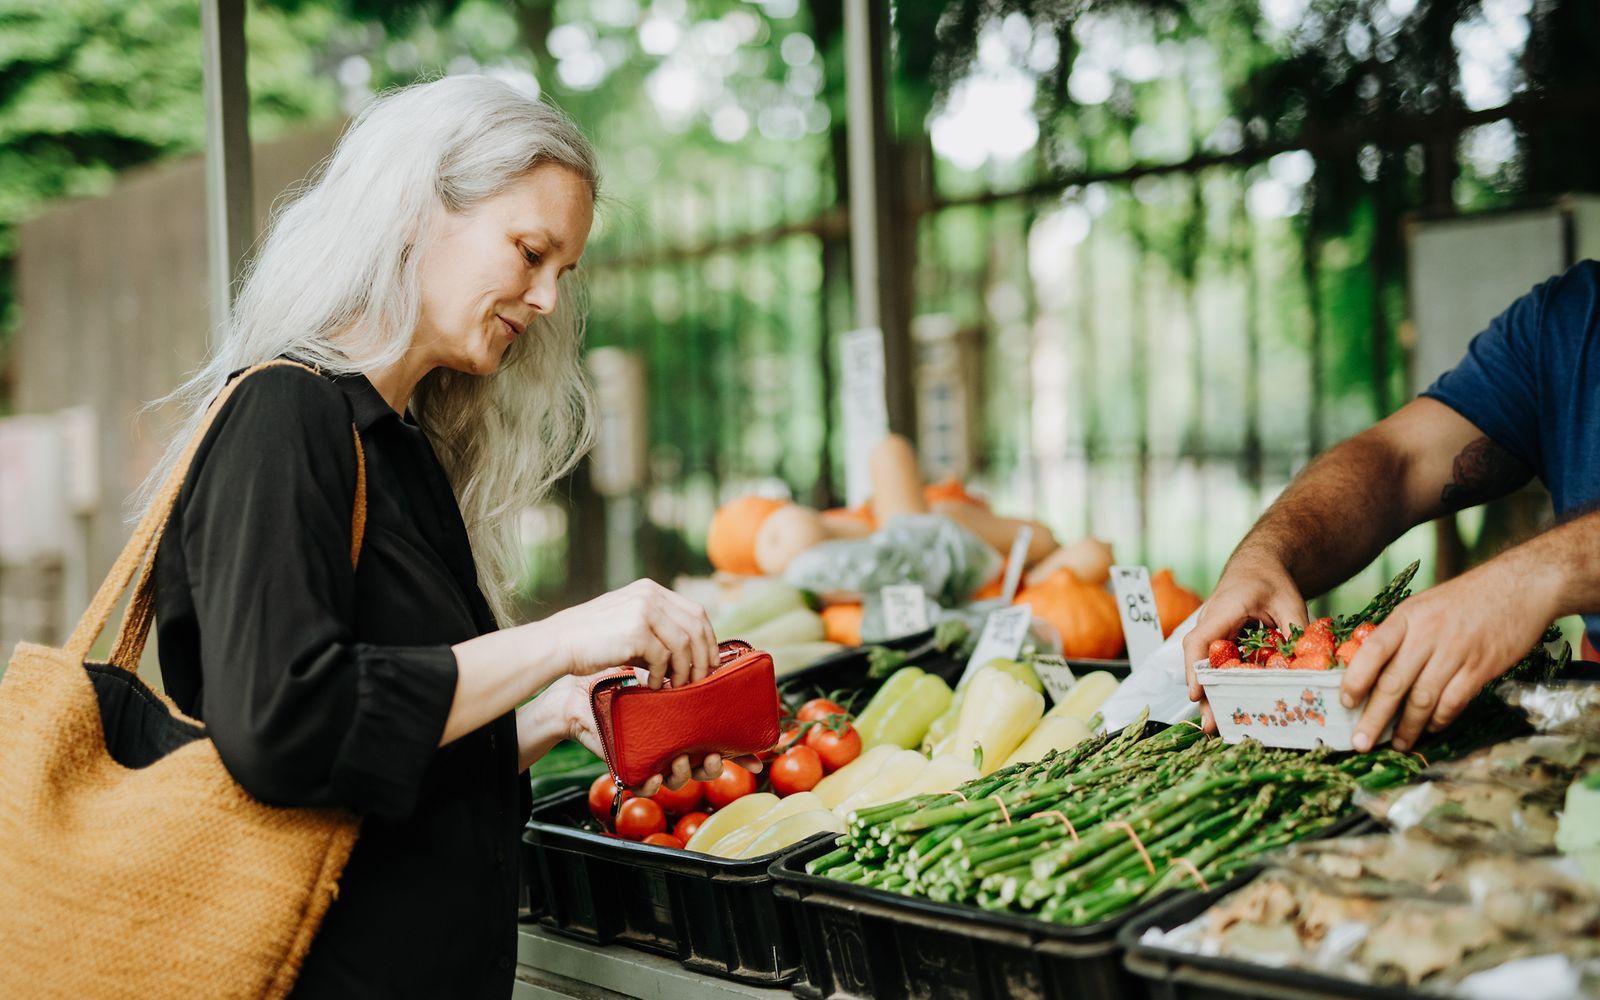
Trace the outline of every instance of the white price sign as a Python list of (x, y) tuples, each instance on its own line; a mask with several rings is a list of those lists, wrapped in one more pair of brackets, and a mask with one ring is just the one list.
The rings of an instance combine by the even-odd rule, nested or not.
[(1028, 633), (1032, 618), (1031, 605), (1024, 604), (1005, 608), (992, 612), (987, 619), (973, 653), (964, 671), (963, 676), (994, 659), (1012, 659), (1016, 658)]
[(880, 592), (884, 612), (885, 628), (888, 636), (892, 638), (921, 632), (929, 627), (925, 595), (922, 588), (914, 583), (884, 586)]
[(1033, 532), (1031, 526), (1023, 525), (1018, 531), (1008, 555), (1002, 586), (1002, 594), (1004, 601), (1008, 604), (1014, 600), (1020, 581), (1027, 553), (1032, 540)]
[(1150, 654), (1162, 645), (1163, 637), (1148, 570), (1142, 566), (1112, 566), (1111, 579), (1131, 663), (1135, 668)]
[(846, 492), (848, 505), (854, 507), (866, 502), (871, 492), (869, 459), (871, 451), (888, 432), (885, 361), (883, 335), (880, 328), (870, 327), (847, 332), (840, 337), (841, 394), (846, 445)]
[(1076, 678), (1072, 670), (1062, 657), (1046, 655), (1036, 655), (1032, 659), (1034, 669), (1051, 701), (1052, 705), (1059, 704), (1076, 683)]

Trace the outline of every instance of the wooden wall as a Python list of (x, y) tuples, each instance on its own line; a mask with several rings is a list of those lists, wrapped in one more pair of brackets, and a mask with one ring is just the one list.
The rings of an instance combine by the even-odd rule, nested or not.
[[(165, 394), (206, 357), (209, 326), (203, 158), (197, 156), (128, 173), (107, 196), (64, 203), (22, 225), (19, 236), (18, 296), (21, 316), (11, 361), (17, 414), (43, 414), (82, 404), (92, 406), (98, 488), (93, 512), (85, 519), (85, 566), (64, 576), (89, 592), (59, 594), (64, 617), (76, 616), (128, 537), (127, 500), (162, 450), (176, 414), (140, 411), (146, 402)], [(261, 232), (274, 199), (307, 174), (330, 151), (343, 123), (334, 123), (256, 146), (253, 171), (257, 233)], [(1, 621), (0, 638), (16, 638)]]

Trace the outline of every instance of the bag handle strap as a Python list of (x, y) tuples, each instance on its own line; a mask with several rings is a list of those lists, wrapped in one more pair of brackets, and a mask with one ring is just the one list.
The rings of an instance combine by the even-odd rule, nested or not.
[[(198, 447), (218, 412), (245, 378), (268, 367), (289, 365), (319, 374), (316, 370), (300, 363), (279, 359), (250, 367), (226, 385), (213, 401), (198, 426), (69, 637), (64, 648), (76, 661), (83, 661), (104, 630), (118, 601), (127, 591), (136, 571), (141, 574), (120, 626), (110, 664), (135, 673), (154, 617), (154, 554), (175, 506)], [(357, 478), (352, 521), (351, 562), (356, 564), (363, 539), (366, 509), (364, 456), (358, 432), (352, 424), (357, 460)]]

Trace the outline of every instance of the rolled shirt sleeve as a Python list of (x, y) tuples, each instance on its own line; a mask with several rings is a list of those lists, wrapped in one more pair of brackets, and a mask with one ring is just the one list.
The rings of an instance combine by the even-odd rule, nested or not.
[(181, 540), (199, 626), (203, 717), (225, 765), (242, 787), (262, 801), (283, 806), (341, 806), (395, 820), (411, 814), (439, 743), (456, 687), (457, 663), (449, 646), (377, 646), (354, 639), (355, 575), (350, 559), (357, 464), (349, 407), (339, 389), (316, 375), (295, 368), (271, 368), (248, 377), (226, 404), (206, 436), (181, 499)]

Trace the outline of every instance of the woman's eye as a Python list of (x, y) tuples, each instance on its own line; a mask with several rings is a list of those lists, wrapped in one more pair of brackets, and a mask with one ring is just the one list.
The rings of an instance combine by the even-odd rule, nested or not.
[(531, 266), (537, 266), (543, 256), (525, 247), (521, 248), (522, 255), (526, 262)]

